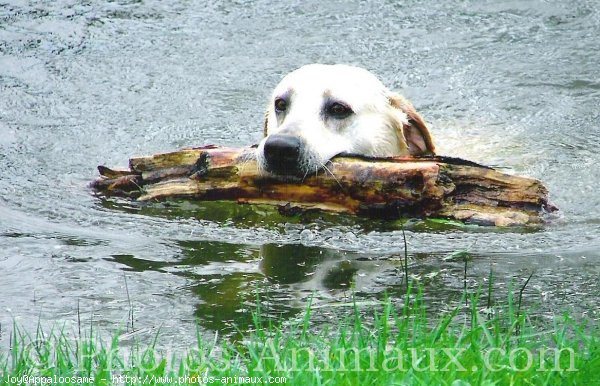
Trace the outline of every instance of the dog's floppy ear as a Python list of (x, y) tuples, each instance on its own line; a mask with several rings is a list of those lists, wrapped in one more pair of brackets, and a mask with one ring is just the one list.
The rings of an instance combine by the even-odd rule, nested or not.
[(401, 95), (395, 93), (391, 93), (388, 97), (390, 104), (394, 107), (399, 109), (407, 115), (408, 120), (408, 124), (402, 125), (402, 134), (406, 142), (410, 155), (431, 155), (435, 154), (435, 147), (431, 135), (427, 126), (421, 115), (417, 112), (412, 104)]

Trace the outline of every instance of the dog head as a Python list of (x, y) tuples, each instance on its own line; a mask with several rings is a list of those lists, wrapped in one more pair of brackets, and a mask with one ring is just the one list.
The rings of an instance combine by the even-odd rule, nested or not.
[(433, 154), (435, 150), (427, 125), (409, 102), (401, 96), (390, 91), (371, 73), (364, 69), (345, 65), (331, 65), (313, 64), (301, 67), (284, 77), (274, 90), (266, 112), (264, 131), (265, 136), (257, 148), (257, 161), (262, 172), (303, 177), (311, 173), (318, 173), (331, 158), (341, 153), (348, 153), (384, 157), (388, 156)]

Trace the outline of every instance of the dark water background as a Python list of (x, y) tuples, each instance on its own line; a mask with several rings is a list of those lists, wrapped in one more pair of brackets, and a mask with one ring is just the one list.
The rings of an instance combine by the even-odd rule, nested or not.
[(83, 2), (66, 0), (38, 2), (0, 1), (0, 346), (8, 346), (13, 319), (27, 330), (57, 322), (76, 330), (78, 305), (83, 324), (93, 319), (99, 329), (112, 332), (125, 325), (132, 307), (136, 329), (153, 335), (160, 327), (165, 340), (193, 341), (197, 319), (204, 334), (231, 333), (233, 325), (247, 327), (258, 292), (269, 315), (296, 316), (313, 294), (319, 319), (336, 318), (350, 298), (352, 285), (365, 309), (386, 292), (394, 299), (402, 294), (402, 234), (396, 224), (331, 216), (302, 219), (273, 218), (257, 210), (217, 204), (143, 208), (98, 200), (86, 186), (97, 175), (95, 165), (124, 166), (128, 157), (211, 143), (241, 147), (260, 140), (263, 109), (272, 87), (289, 71), (310, 62), (348, 63), (366, 67), (379, 75), (385, 84), (410, 98), (432, 126), (440, 153), (462, 157), (544, 180), (561, 214), (539, 231), (446, 228), (413, 221), (408, 227), (410, 274), (425, 283), (425, 296), (430, 306), (440, 309), (456, 300), (463, 287), (463, 261), (447, 257), (454, 251), (468, 249), (473, 255), (468, 267), (469, 287), (482, 286), (493, 269), (497, 297), (502, 300), (511, 282), (519, 286), (531, 272), (535, 272), (524, 296), (542, 322), (569, 308), (576, 317), (598, 319), (600, 308), (600, 168), (600, 8), (597, 1), (314, 1), (147, 1)]

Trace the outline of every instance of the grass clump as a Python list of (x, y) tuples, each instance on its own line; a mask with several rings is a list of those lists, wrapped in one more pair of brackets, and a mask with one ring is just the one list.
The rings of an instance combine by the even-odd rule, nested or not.
[(311, 322), (311, 313), (316, 310), (309, 305), (303, 319), (282, 328), (262, 319), (259, 306), (255, 316), (255, 329), (236, 342), (215, 339), (209, 342), (198, 334), (197, 345), (184, 352), (172, 352), (156, 343), (159, 337), (145, 346), (141, 342), (129, 348), (120, 346), (118, 334), (106, 342), (97, 336), (88, 338), (72, 337), (63, 330), (53, 330), (46, 334), (40, 328), (33, 337), (14, 326), (9, 350), (0, 353), (0, 385), (45, 383), (78, 385), (143, 384), (156, 385), (222, 383), (248, 383), (303, 385), (531, 385), (590, 385), (599, 384), (597, 375), (600, 371), (600, 346), (596, 337), (597, 329), (575, 321), (567, 315), (557, 319), (551, 328), (543, 331), (533, 326), (524, 312), (515, 308), (511, 299), (503, 309), (490, 310), (482, 306), (477, 296), (470, 296), (468, 307), (460, 306), (442, 315), (431, 315), (424, 306), (421, 295), (408, 293), (404, 305), (396, 306), (389, 300), (383, 301), (378, 309), (367, 314), (355, 304), (353, 313), (336, 324), (315, 332)]

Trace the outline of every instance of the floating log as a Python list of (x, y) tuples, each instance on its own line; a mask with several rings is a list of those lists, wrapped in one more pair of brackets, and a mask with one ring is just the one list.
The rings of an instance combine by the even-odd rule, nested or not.
[(251, 148), (206, 147), (188, 148), (169, 153), (130, 158), (128, 170), (119, 170), (98, 166), (100, 177), (90, 185), (99, 195), (124, 197), (141, 201), (176, 199), (201, 200), (231, 200), (248, 204), (258, 203), (276, 205), (284, 212), (293, 213), (299, 210), (321, 210), (384, 218), (417, 217), (437, 217), (484, 225), (507, 226), (521, 226), (538, 225), (544, 223), (544, 213), (557, 210), (548, 200), (548, 191), (541, 182), (535, 179), (506, 174), (485, 166), (461, 159), (441, 156), (376, 158), (360, 156), (339, 156), (332, 159), (326, 169), (302, 179), (291, 177), (260, 174)]

